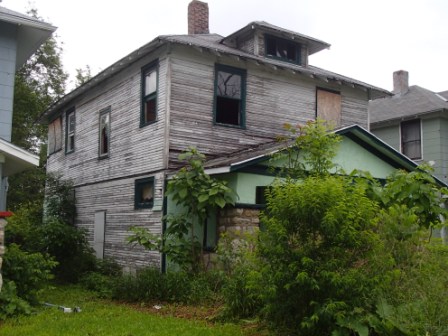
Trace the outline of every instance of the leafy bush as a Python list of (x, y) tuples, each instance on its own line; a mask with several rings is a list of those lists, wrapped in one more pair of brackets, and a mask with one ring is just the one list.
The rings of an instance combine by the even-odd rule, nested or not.
[(37, 303), (37, 295), (41, 289), (48, 285), (48, 281), (53, 278), (51, 271), (57, 264), (50, 256), (39, 253), (33, 253), (22, 251), (18, 245), (14, 244), (10, 244), (7, 248), (4, 256), (3, 273), (4, 278), (10, 282), (14, 282), (17, 292), (18, 297), (31, 303)]
[(22, 314), (28, 314), (31, 312), (31, 308), (28, 302), (20, 298), (17, 294), (17, 289), (15, 283), (12, 281), (5, 281), (0, 292), (0, 320), (4, 320), (11, 317)]
[(83, 274), (94, 269), (95, 265), (95, 257), (92, 250), (87, 240), (85, 231), (67, 224), (55, 218), (51, 218), (39, 229), (41, 249), (54, 257), (58, 264), (54, 271), (57, 279), (64, 282), (77, 282)]

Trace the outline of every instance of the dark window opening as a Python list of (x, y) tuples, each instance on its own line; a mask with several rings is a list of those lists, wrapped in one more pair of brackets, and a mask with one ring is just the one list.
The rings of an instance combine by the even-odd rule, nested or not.
[(256, 202), (254, 202), (258, 205), (266, 205), (267, 201), (266, 198), (266, 194), (268, 187), (269, 186), (257, 186), (256, 189)]
[(266, 56), (281, 59), (300, 64), (300, 45), (297, 43), (283, 39), (271, 36), (266, 36), (265, 43)]
[(243, 70), (218, 65), (216, 68), (215, 89), (215, 123), (243, 127), (244, 127), (244, 111), (245, 83), (245, 71)]
[(142, 69), (142, 97), (141, 126), (143, 126), (155, 122), (157, 119), (157, 97), (158, 75), (157, 65), (152, 64)]
[(147, 179), (135, 180), (135, 209), (148, 208), (152, 208), (154, 201), (154, 178), (145, 178)]
[(101, 112), (100, 113), (99, 145), (99, 153), (100, 157), (105, 157), (109, 154), (110, 132), (110, 108), (107, 108), (107, 109)]

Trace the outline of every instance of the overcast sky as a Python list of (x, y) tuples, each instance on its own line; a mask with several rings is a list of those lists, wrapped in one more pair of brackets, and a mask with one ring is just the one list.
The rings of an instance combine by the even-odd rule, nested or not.
[[(338, 0), (208, 0), (210, 15), (210, 32), (226, 36), (253, 21), (263, 21), (331, 43), (331, 48), (311, 56), (310, 64), (387, 89), (392, 91), (392, 72), (401, 69), (409, 71), (410, 85), (418, 85), (436, 92), (448, 90), (448, 1), (444, 0)], [(187, 34), (187, 7), (190, 0), (128, 0), (124, 1), (98, 0), (2, 0), (1, 6), (24, 13), (32, 6), (38, 10), (39, 15), (47, 21), (58, 27), (57, 34), (64, 47), (63, 60), (65, 69), (73, 76), (76, 68), (84, 68), (89, 65), (94, 75), (161, 34)]]

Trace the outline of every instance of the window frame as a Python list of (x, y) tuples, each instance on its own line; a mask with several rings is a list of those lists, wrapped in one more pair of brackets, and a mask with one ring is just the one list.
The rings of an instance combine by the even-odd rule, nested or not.
[[(68, 154), (73, 153), (75, 150), (76, 127), (76, 111), (74, 106), (66, 111), (65, 120), (65, 153)], [(73, 130), (69, 132), (69, 127), (70, 123), (69, 119), (72, 114), (73, 116), (74, 121), (73, 126)], [(69, 147), (70, 141), (71, 137), (72, 139), (72, 147)]]
[[(327, 123), (335, 123), (332, 125), (335, 129), (341, 127), (342, 123), (342, 103), (343, 105), (342, 98), (342, 93), (339, 91), (334, 90), (322, 87), (316, 87), (315, 94), (315, 119), (319, 118), (323, 120), (327, 121)], [(319, 110), (319, 91), (321, 91), (337, 95), (340, 97), (339, 115), (339, 119), (336, 123), (334, 119), (329, 120), (325, 119), (321, 116), (318, 114)]]
[[(158, 102), (159, 80), (159, 64), (157, 59), (141, 68), (141, 95), (140, 118), (140, 128), (157, 122), (158, 120)], [(156, 87), (155, 91), (150, 93), (146, 95), (145, 93), (146, 87), (146, 81), (145, 79), (148, 73), (156, 72)], [(154, 120), (150, 121), (145, 121), (145, 106), (148, 101), (154, 99), (155, 109), (155, 115)]]
[[(155, 181), (154, 177), (146, 177), (148, 178), (136, 179), (134, 182), (134, 208), (135, 210), (142, 209), (152, 209), (154, 205), (155, 191)], [(152, 200), (147, 204), (137, 201), (139, 200), (139, 196), (142, 189), (148, 183), (152, 184), (153, 196)]]
[[(111, 125), (111, 107), (109, 106), (99, 111), (99, 127), (98, 138), (99, 136), (98, 143), (98, 155), (100, 159), (107, 158), (109, 157), (110, 153), (110, 147)], [(103, 153), (102, 152), (102, 120), (104, 115), (108, 115), (108, 124), (107, 145), (107, 152)]]
[[(416, 119), (407, 120), (400, 122), (400, 152), (412, 160), (417, 161), (423, 160), (423, 149), (422, 128), (422, 123), (420, 118)], [(405, 126), (411, 124), (415, 124), (418, 123), (419, 138), (418, 140), (404, 141), (403, 136), (403, 126)], [(419, 144), (419, 157), (414, 158), (407, 155), (404, 150), (404, 145), (412, 142), (418, 142)]]
[[(302, 50), (302, 46), (300, 43), (279, 37), (272, 35), (268, 34), (264, 34), (264, 49), (265, 55), (266, 57), (291, 63), (301, 65), (302, 63), (302, 56), (301, 54)], [(269, 40), (277, 42), (276, 43), (276, 50), (277, 48), (277, 43), (279, 42), (286, 43), (289, 45), (293, 46), (295, 50), (295, 56), (296, 56), (294, 60), (287, 58), (274, 55), (268, 54), (268, 42)]]
[[(244, 69), (234, 67), (221, 64), (215, 64), (214, 89), (213, 112), (213, 124), (215, 125), (235, 128), (246, 129), (246, 85), (247, 71)], [(218, 93), (218, 75), (221, 71), (237, 75), (241, 77), (241, 81), (240, 96), (239, 100), (240, 102), (238, 115), (240, 123), (238, 124), (223, 123), (217, 121), (217, 117), (218, 97), (222, 97)], [(227, 97), (231, 99), (231, 97)]]
[[(48, 123), (48, 143), (47, 156), (49, 156), (61, 150), (62, 150), (63, 144), (63, 128), (62, 117), (60, 116)], [(52, 131), (50, 128), (55, 122), (59, 122), (59, 131), (58, 133), (56, 128), (55, 127)], [(54, 150), (51, 150), (51, 143), (50, 138), (51, 138), (50, 134), (52, 133), (53, 135), (53, 141), (54, 147), (53, 145)], [(60, 145), (58, 148), (58, 144)]]

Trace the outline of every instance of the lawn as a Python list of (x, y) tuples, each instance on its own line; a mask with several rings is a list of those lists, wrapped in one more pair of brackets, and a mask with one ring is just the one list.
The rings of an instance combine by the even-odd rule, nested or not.
[(172, 307), (164, 306), (155, 313), (148, 309), (127, 305), (122, 305), (109, 301), (97, 299), (94, 294), (75, 287), (59, 287), (46, 291), (42, 296), (42, 301), (73, 308), (78, 306), (82, 309), (80, 313), (65, 313), (55, 307), (42, 306), (31, 316), (6, 321), (0, 325), (0, 336), (47, 336), (51, 335), (90, 336), (128, 336), (151, 335), (163, 336), (168, 335), (205, 335), (221, 336), (234, 335), (248, 335), (247, 331), (239, 326), (231, 324), (212, 324), (202, 319), (186, 319), (169, 316)]

